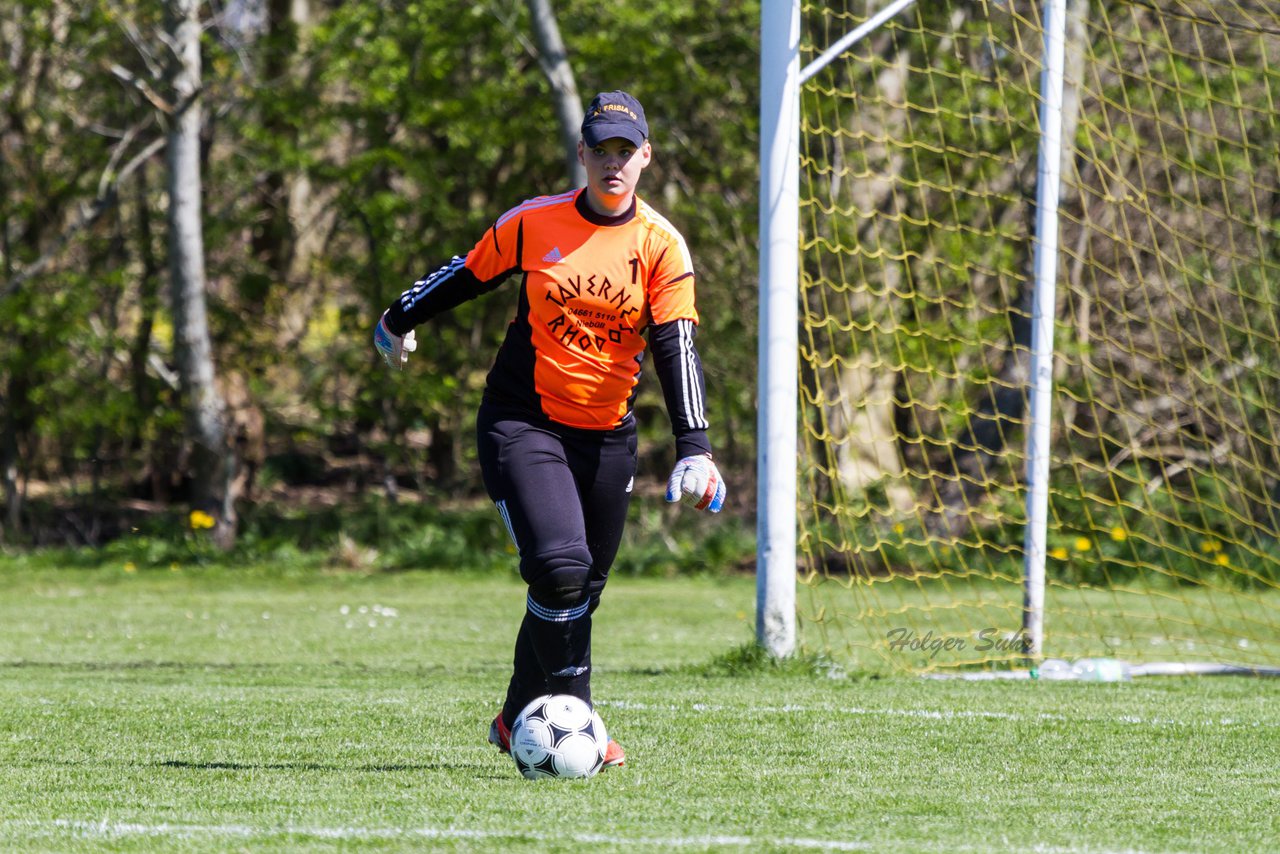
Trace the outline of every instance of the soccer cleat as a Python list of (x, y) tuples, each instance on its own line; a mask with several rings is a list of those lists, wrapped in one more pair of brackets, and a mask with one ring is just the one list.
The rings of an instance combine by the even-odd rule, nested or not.
[(605, 754), (602, 770), (614, 767), (622, 767), (625, 763), (625, 752), (619, 743), (613, 739), (609, 739)]
[(510, 731), (503, 721), (501, 713), (499, 713), (490, 725), (488, 737), (488, 741), (504, 753), (510, 753), (510, 741), (511, 735)]

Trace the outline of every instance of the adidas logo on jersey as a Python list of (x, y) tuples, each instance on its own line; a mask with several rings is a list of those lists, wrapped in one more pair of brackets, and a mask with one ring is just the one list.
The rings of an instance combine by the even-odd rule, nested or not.
[(542, 261), (550, 263), (557, 263), (564, 259), (558, 247), (554, 247), (550, 252), (543, 256)]

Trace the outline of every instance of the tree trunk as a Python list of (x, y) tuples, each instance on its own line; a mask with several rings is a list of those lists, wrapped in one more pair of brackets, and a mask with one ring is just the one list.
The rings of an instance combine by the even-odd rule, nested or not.
[(584, 112), (573, 74), (550, 0), (527, 0), (536, 42), (539, 50), (539, 64), (552, 89), (569, 180), (576, 186), (586, 186), (585, 167), (578, 161), (577, 148)]
[[(15, 377), (10, 375), (0, 396), (0, 445), (0, 481), (3, 485), (4, 513), (0, 520), (0, 543), (5, 542), (5, 529), (16, 535), (21, 508), (18, 489), (17, 448), (13, 414), (14, 408), (12, 389)], [(12, 247), (8, 217), (0, 212), (0, 273), (7, 282), (12, 276)], [(0, 169), (0, 200), (4, 200), (7, 209), (8, 191), (5, 172)], [(7, 333), (7, 328), (0, 327), (0, 334)]]
[(166, 24), (175, 58), (171, 80), (176, 112), (172, 119), (167, 150), (169, 203), (169, 262), (175, 353), (181, 388), (187, 437), (192, 447), (190, 506), (214, 518), (213, 537), (220, 547), (228, 548), (235, 542), (236, 520), (231, 486), (237, 464), (227, 438), (226, 407), (218, 388), (207, 316), (201, 201), (201, 141), (202, 107), (200, 98), (201, 74), (199, 0), (168, 0)]
[(141, 268), (139, 272), (138, 321), (130, 353), (130, 377), (135, 403), (133, 430), (135, 434), (131, 437), (131, 450), (141, 450), (144, 427), (153, 406), (153, 397), (147, 377), (147, 361), (150, 353), (156, 313), (160, 306), (161, 268), (154, 249), (147, 171), (145, 164), (137, 172), (136, 237)]
[(5, 414), (0, 431), (0, 473), (4, 486), (5, 509), (3, 523), (9, 532), (15, 535), (20, 532), (23, 496), (19, 483), (19, 434), (24, 432), (21, 424), (22, 418), (20, 414), (29, 410), (26, 376), (15, 374), (10, 376), (5, 396), (0, 401), (4, 403)]
[[(290, 268), (287, 272), (288, 281), (299, 281), (309, 277), (312, 258), (323, 251), (323, 230), (316, 225), (324, 204), (314, 199), (310, 178), (304, 169), (298, 169), (291, 175), (287, 184), (287, 211), (293, 239)], [(290, 61), (290, 74), (297, 78), (307, 74), (307, 66), (301, 65), (298, 53), (305, 50), (311, 28), (311, 0), (290, 0), (289, 17), (295, 43), (295, 49)], [(293, 138), (297, 144), (296, 132)]]
[[(280, 304), (276, 321), (281, 335), (293, 342), (306, 333), (313, 309), (325, 303), (325, 282), (311, 274), (313, 259), (324, 251), (324, 221), (332, 217), (327, 198), (317, 198), (305, 168), (271, 167), (258, 188), (259, 223), (253, 237), (254, 253), (269, 267), (277, 283), (282, 283), (297, 297)], [(291, 89), (309, 77), (306, 45), (311, 28), (311, 0), (267, 0), (267, 35), (256, 46), (263, 56), (260, 85), (274, 91), (278, 87)], [(268, 134), (296, 149), (304, 145), (298, 130), (280, 106), (266, 106), (261, 118)]]
[[(293, 266), (296, 236), (294, 219), (291, 215), (292, 194), (290, 177), (283, 167), (269, 169), (257, 187), (257, 204), (260, 209), (251, 242), (254, 255), (266, 264), (277, 281), (287, 281)], [(298, 0), (270, 0), (266, 3), (267, 33), (259, 44), (263, 55), (261, 70), (261, 85), (272, 88), (286, 84), (292, 73), (293, 64), (299, 41), (299, 25), (294, 15), (307, 16), (307, 4)], [(262, 119), (265, 133), (272, 138), (286, 140), (292, 145), (297, 145), (297, 133), (277, 106), (271, 103)]]

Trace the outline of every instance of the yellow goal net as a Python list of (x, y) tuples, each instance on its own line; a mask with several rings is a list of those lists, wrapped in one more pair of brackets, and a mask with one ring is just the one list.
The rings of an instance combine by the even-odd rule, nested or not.
[[(803, 646), (858, 668), (923, 671), (1021, 666), (1024, 656), (1027, 448), (1042, 67), (1045, 48), (1041, 2), (930, 0), (900, 13), (807, 80), (800, 91), (799, 619)], [(1280, 666), (1280, 0), (1071, 0), (1066, 4), (1061, 167), (1045, 565), (1044, 656), (1070, 660), (1102, 656), (1137, 662)], [(801, 5), (801, 63), (809, 62), (884, 5), (866, 0), (826, 0)]]

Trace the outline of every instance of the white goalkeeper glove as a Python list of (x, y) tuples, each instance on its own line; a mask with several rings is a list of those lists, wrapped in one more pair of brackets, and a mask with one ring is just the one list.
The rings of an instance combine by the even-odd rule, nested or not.
[(715, 464), (709, 455), (700, 455), (682, 458), (676, 465), (668, 481), (666, 493), (666, 502), (673, 503), (685, 499), (697, 509), (717, 513), (721, 511), (726, 495), (725, 484)]
[(400, 371), (408, 360), (409, 353), (415, 351), (417, 345), (414, 331), (410, 330), (405, 336), (397, 336), (389, 330), (385, 323), (386, 313), (384, 312), (374, 331), (374, 346), (390, 367)]

